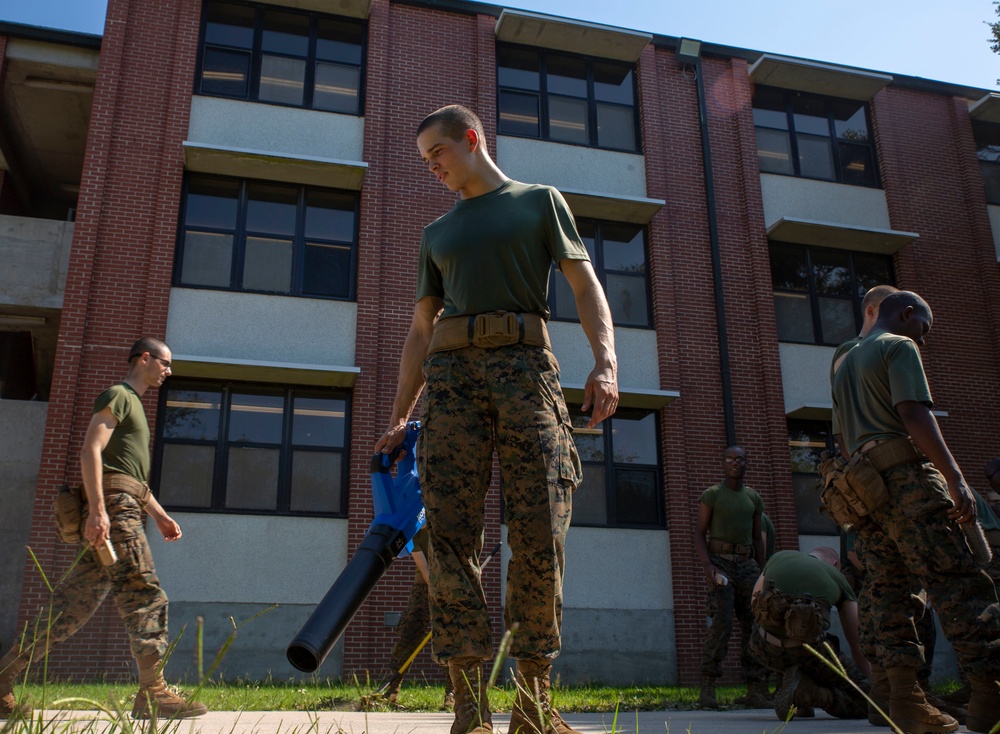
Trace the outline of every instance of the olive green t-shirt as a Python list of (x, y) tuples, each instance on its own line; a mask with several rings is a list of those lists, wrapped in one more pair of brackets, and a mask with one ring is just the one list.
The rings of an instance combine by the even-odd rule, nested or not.
[(978, 521), (984, 531), (989, 530), (1000, 530), (1000, 519), (985, 498), (979, 492), (974, 489), (970, 488), (977, 505), (977, 511)]
[(783, 593), (795, 596), (810, 594), (813, 598), (834, 606), (845, 600), (854, 602), (857, 598), (843, 574), (831, 565), (813, 556), (797, 551), (785, 550), (777, 553), (766, 563), (763, 572), (765, 579), (774, 581), (776, 588)]
[(528, 184), (507, 180), (496, 189), (483, 195), (457, 201), (452, 210), (424, 229), (419, 258), (416, 301), (429, 296), (442, 299), (444, 303), (443, 317), (477, 314), (500, 310), (537, 314), (547, 319), (550, 313), (547, 302), (551, 263), (566, 259), (589, 260), (588, 252), (580, 238), (572, 215), (562, 195), (554, 187)]
[(95, 400), (93, 413), (96, 414), (108, 407), (118, 422), (102, 454), (104, 472), (116, 472), (130, 476), (145, 484), (148, 480), (151, 464), (149, 447), (150, 439), (150, 432), (140, 397), (131, 386), (123, 382), (106, 390)]
[(709, 534), (711, 538), (739, 545), (747, 545), (753, 543), (753, 517), (763, 512), (764, 503), (760, 495), (746, 485), (737, 490), (730, 489), (723, 482), (706, 489), (698, 500), (712, 509), (712, 516), (709, 528)]
[[(830, 385), (832, 390), (835, 374), (835, 366), (840, 358), (845, 355), (861, 341), (862, 336), (857, 336), (844, 342), (836, 348), (831, 362), (830, 371)], [(835, 412), (832, 417), (832, 430), (835, 436), (839, 431), (838, 421)]]
[(848, 453), (852, 454), (869, 440), (907, 435), (907, 431), (895, 407), (902, 401), (914, 401), (932, 405), (932, 399), (916, 343), (907, 337), (875, 329), (848, 353), (834, 379), (833, 392), (834, 413)]

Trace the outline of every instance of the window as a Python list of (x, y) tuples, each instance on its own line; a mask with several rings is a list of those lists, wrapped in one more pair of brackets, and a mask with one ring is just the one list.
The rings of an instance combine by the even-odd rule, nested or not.
[(216, 383), (170, 378), (160, 392), (157, 450), (157, 496), (162, 505), (177, 509), (221, 512), (345, 516), (347, 507), (349, 426), (349, 395), (329, 389), (292, 388), (242, 383)]
[(628, 64), (524, 47), (501, 45), (497, 47), (499, 134), (537, 138), (559, 142), (633, 152), (638, 152), (638, 141), (633, 66)]
[(799, 534), (839, 535), (838, 525), (820, 512), (820, 490), (818, 468), (820, 454), (825, 450), (835, 451), (830, 423), (806, 420), (788, 420), (789, 445), (791, 460), (791, 467)]
[[(586, 246), (596, 273), (604, 288), (612, 313), (613, 321), (617, 326), (650, 327), (652, 323), (646, 261), (646, 229), (639, 225), (577, 219), (578, 231)], [(554, 263), (550, 280), (549, 303), (553, 320), (579, 321), (573, 293), (567, 281)]]
[(180, 286), (351, 300), (355, 297), (355, 285), (358, 199), (355, 193), (274, 183), (192, 175), (187, 180), (184, 193), (174, 283)]
[(316, 14), (230, 3), (214, 2), (206, 5), (203, 21), (200, 68), (195, 93), (357, 115), (362, 114), (362, 73), (365, 27), (361, 21)]
[(33, 400), (39, 398), (36, 377), (34, 343), (31, 331), (0, 331), (0, 399), (9, 400)]
[(879, 185), (875, 162), (875, 147), (871, 136), (867, 104), (850, 100), (817, 96), (786, 90), (758, 87), (753, 96), (753, 109), (760, 169), (762, 173), (773, 173), (873, 187)]
[(585, 427), (590, 417), (577, 409), (571, 411), (575, 440), (583, 467), (583, 481), (573, 496), (572, 525), (654, 528), (666, 527), (661, 488), (657, 416), (656, 412), (621, 409), (594, 429)]
[(993, 123), (989, 123), (973, 120), (973, 129), (981, 171), (986, 191), (987, 204), (1000, 205), (1000, 125)]
[(816, 344), (837, 345), (857, 335), (862, 325), (861, 300), (870, 287), (881, 284), (894, 284), (891, 257), (877, 254), (772, 242), (770, 246), (770, 256), (778, 337), (780, 341)]

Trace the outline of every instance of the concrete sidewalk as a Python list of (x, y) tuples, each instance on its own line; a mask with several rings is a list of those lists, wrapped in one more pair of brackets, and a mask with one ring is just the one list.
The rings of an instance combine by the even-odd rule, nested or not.
[[(211, 712), (201, 718), (181, 721), (169, 731), (181, 734), (447, 734), (453, 719), (450, 713), (360, 712)], [(673, 711), (620, 713), (616, 722), (613, 714), (568, 714), (563, 717), (572, 726), (584, 734), (736, 734), (774, 734), (783, 728), (771, 709), (724, 711)], [(865, 720), (839, 720), (818, 711), (814, 719), (795, 719), (784, 728), (782, 734), (874, 734), (888, 731), (870, 726)], [(45, 721), (55, 723), (72, 721), (79, 725), (70, 728), (96, 733), (102, 731), (101, 725), (91, 726), (96, 720), (93, 711), (45, 711)], [(493, 719), (494, 731), (506, 734), (510, 714), (495, 714)]]

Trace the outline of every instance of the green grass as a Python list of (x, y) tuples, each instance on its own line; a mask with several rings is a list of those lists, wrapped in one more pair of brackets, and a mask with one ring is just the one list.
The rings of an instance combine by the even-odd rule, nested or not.
[[(197, 697), (211, 710), (276, 711), (362, 711), (367, 700), (369, 711), (394, 711), (434, 712), (440, 710), (445, 687), (414, 679), (404, 680), (396, 707), (372, 696), (379, 685), (335, 680), (319, 680), (307, 682), (243, 681), (205, 684)], [(560, 711), (612, 713), (617, 709), (627, 711), (688, 710), (697, 708), (698, 688), (655, 686), (616, 687), (592, 685), (553, 688), (554, 703)], [(43, 691), (41, 683), (28, 683), (17, 687), (16, 694), (35, 702), (51, 702), (66, 698), (86, 699), (104, 704), (117, 699), (129, 710), (137, 685), (128, 682), (112, 683), (97, 682), (77, 683), (49, 682)], [(514, 693), (512, 685), (496, 686), (491, 696), (491, 705), (495, 711), (509, 712)], [(741, 708), (733, 702), (746, 691), (743, 687), (718, 687), (717, 694), (722, 709)], [(195, 686), (183, 686), (184, 692), (191, 693)], [(71, 708), (87, 708), (76, 701)]]

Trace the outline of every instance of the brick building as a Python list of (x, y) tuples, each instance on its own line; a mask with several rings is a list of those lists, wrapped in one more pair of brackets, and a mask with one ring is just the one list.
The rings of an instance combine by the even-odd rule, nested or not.
[[(160, 577), (171, 599), (171, 633), (188, 625), (170, 669), (192, 673), (195, 620), (204, 618), (206, 654), (213, 654), (236, 624), (278, 604), (240, 629), (222, 674), (292, 677), (283, 648), (342, 569), (372, 520), (367, 459), (389, 415), (401, 343), (409, 324), (420, 228), (449, 209), (453, 199), (424, 169), (414, 148), (414, 127), (429, 110), (457, 101), (479, 111), (498, 165), (513, 179), (556, 185), (572, 208), (613, 307), (623, 407), (601, 430), (576, 432), (587, 477), (576, 498), (567, 554), (563, 653), (555, 663), (563, 681), (694, 683), (697, 678), (704, 623), (704, 579), (691, 539), (700, 491), (721, 478), (721, 449), (734, 440), (751, 456), (747, 481), (763, 494), (783, 549), (839, 543), (833, 527), (816, 513), (815, 461), (830, 442), (828, 368), (833, 346), (858, 331), (862, 292), (883, 281), (921, 292), (935, 309), (936, 325), (923, 354), (948, 443), (973, 483), (997, 449), (1000, 324), (1000, 100), (984, 90), (609, 27), (461, 0), (110, 0), (103, 38), (0, 23), (0, 254), (0, 341), (0, 466), (4, 473), (0, 541), (10, 571), (1, 581), (0, 638), (7, 642), (48, 598), (43, 579), (23, 548), (27, 544), (51, 578), (67, 567), (73, 550), (56, 542), (47, 507), (61, 485), (79, 481), (79, 450), (96, 393), (125, 374), (128, 345), (141, 334), (163, 335), (173, 348), (173, 378), (146, 402), (155, 423), (154, 490), (184, 530), (184, 541), (168, 546), (151, 536)], [(381, 581), (321, 671), (327, 675), (382, 673), (411, 576), (410, 562), (400, 562)], [(51, 656), (55, 675), (128, 675), (127, 641), (113, 606), (107, 602), (86, 628)], [(578, 406), (592, 358), (560, 274), (552, 275), (550, 328), (568, 402)], [(483, 572), (499, 641), (506, 555)], [(488, 499), (487, 549), (504, 538), (498, 490)], [(436, 676), (425, 651), (416, 670)]]

